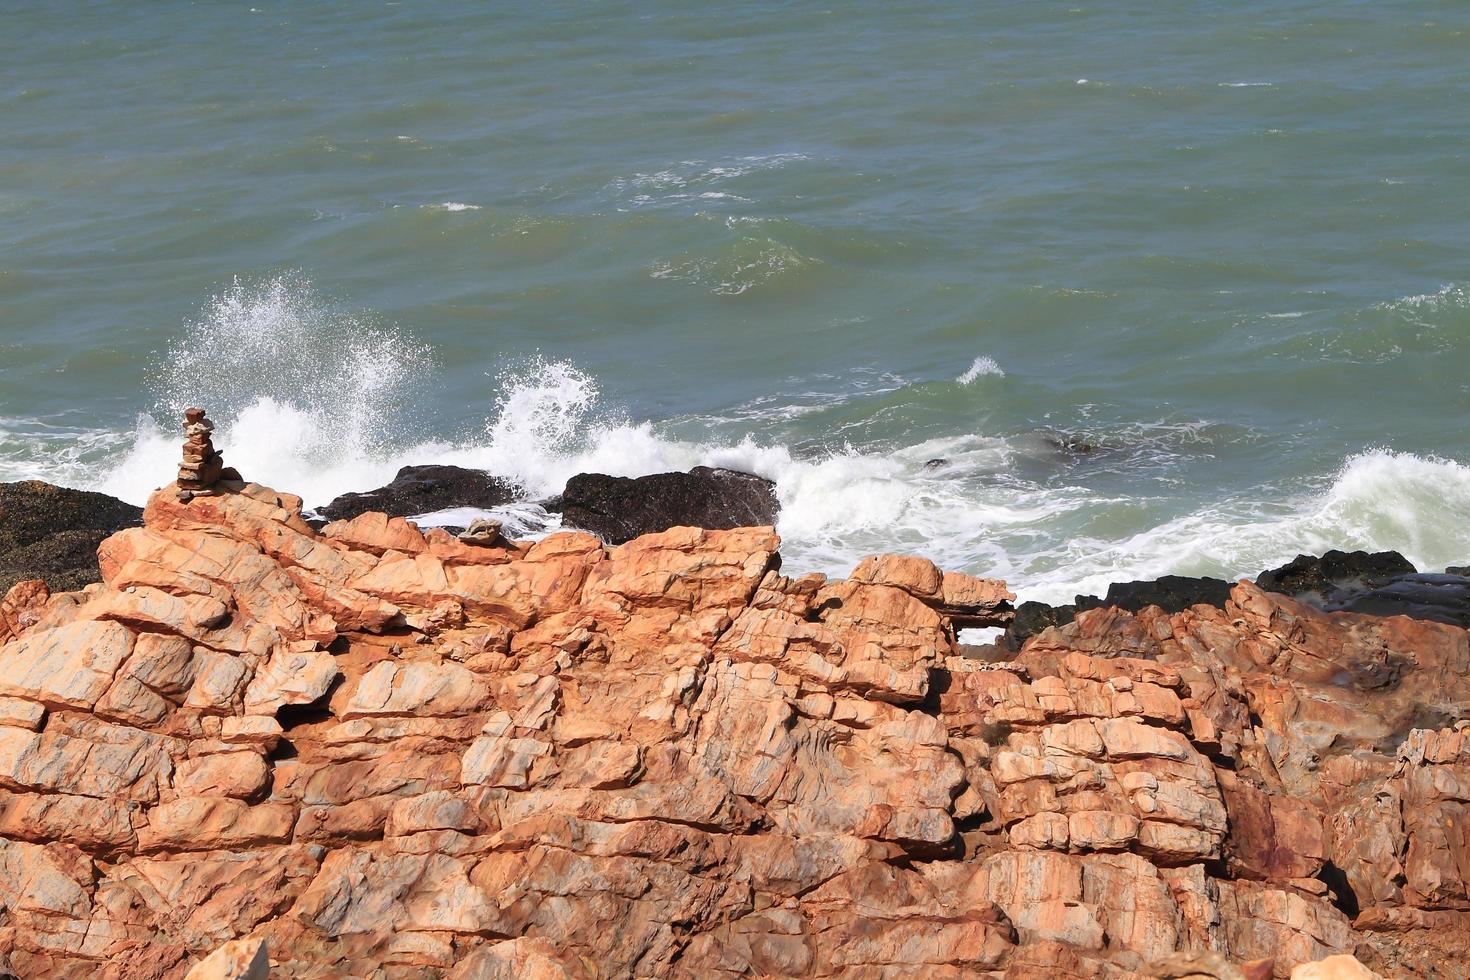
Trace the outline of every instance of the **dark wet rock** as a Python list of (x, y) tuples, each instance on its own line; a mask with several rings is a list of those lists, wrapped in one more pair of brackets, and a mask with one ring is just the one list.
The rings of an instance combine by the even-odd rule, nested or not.
[(142, 524), (142, 509), (101, 493), (64, 488), (37, 481), (0, 484), (0, 552), (8, 551), (62, 531), (84, 529), (113, 531)]
[(1004, 635), (1004, 641), (1008, 648), (1014, 651), (1019, 649), (1026, 639), (1052, 626), (1059, 626), (1071, 622), (1078, 608), (1074, 605), (1053, 606), (1035, 601), (1028, 601), (1020, 604), (1016, 609), (1012, 623), (1008, 626)]
[(1399, 576), (1416, 574), (1417, 569), (1399, 553), (1391, 551), (1372, 553), (1362, 551), (1346, 552), (1332, 549), (1321, 556), (1299, 555), (1286, 565), (1262, 573), (1256, 580), (1256, 585), (1263, 590), (1284, 594), (1320, 605), (1341, 601), (1353, 594), (1386, 586)]
[(1078, 596), (1076, 602), (1078, 611), (1102, 606), (1119, 607), (1135, 613), (1148, 606), (1157, 606), (1170, 613), (1176, 613), (1200, 604), (1223, 609), (1230, 595), (1231, 583), (1216, 578), (1167, 575), (1151, 581), (1138, 581), (1110, 584), (1106, 597)]
[(1258, 587), (1285, 594), (1327, 611), (1342, 611), (1381, 616), (1400, 615), (1470, 628), (1470, 567), (1450, 567), (1444, 574), (1420, 573), (1401, 555), (1393, 551), (1377, 553), (1330, 551), (1319, 557), (1301, 555), (1283, 567), (1263, 573), (1257, 580)]
[(372, 491), (343, 494), (319, 510), (320, 515), (330, 520), (350, 519), (368, 511), (383, 512), (389, 516), (408, 517), (456, 507), (492, 508), (510, 503), (518, 497), (517, 488), (511, 483), (479, 470), (448, 465), (403, 466), (390, 484)]
[(101, 493), (63, 488), (37, 481), (0, 484), (0, 594), (20, 579), (43, 578), (54, 592), (70, 591), (101, 580), (95, 551), (102, 540), (121, 529), (141, 524), (142, 509)]
[(780, 509), (773, 482), (752, 474), (719, 468), (697, 467), (687, 473), (673, 472), (640, 477), (635, 479), (596, 474), (580, 474), (569, 480), (562, 495), (544, 504), (548, 510), (561, 512), (566, 525), (593, 532), (618, 545), (638, 536), (684, 525), (716, 529), (773, 524)]
[(1045, 437), (1047, 442), (1056, 449), (1068, 453), (1080, 455), (1089, 455), (1098, 451), (1099, 447), (1096, 443), (1075, 435), (1067, 434), (1053, 434)]
[(949, 460), (944, 458), (934, 458), (927, 460), (924, 464), (925, 470), (934, 470), (942, 468), (949, 465)]
[(1379, 587), (1356, 593), (1339, 593), (1338, 597), (1322, 604), (1327, 611), (1346, 611), (1381, 616), (1401, 615), (1470, 628), (1470, 577), (1450, 574), (1413, 573), (1400, 576)]
[(1148, 606), (1157, 606), (1169, 613), (1176, 613), (1200, 604), (1222, 609), (1230, 594), (1231, 583), (1215, 578), (1166, 575), (1155, 580), (1114, 583), (1110, 585), (1106, 596), (1078, 595), (1074, 604), (1054, 606), (1032, 601), (1025, 602), (1017, 607), (1015, 618), (1005, 634), (1005, 641), (1012, 650), (1019, 649), (1025, 639), (1049, 627), (1065, 625), (1073, 620), (1078, 612), (1099, 607), (1118, 607), (1135, 613)]
[(43, 579), (54, 593), (75, 591), (101, 580), (96, 554), (100, 544), (114, 532), (105, 530), (70, 530), (59, 532), (22, 547), (0, 554), (0, 595), (17, 582), (30, 579)]

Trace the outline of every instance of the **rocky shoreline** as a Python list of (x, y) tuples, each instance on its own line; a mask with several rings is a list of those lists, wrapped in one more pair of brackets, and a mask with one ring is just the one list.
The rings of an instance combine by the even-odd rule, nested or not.
[[(782, 575), (777, 535), (726, 500), (707, 529), (680, 523), (643, 534), (659, 483), (596, 481), (573, 499), (610, 522), (605, 537), (569, 530), (526, 544), (484, 530), (460, 538), (371, 508), (313, 527), (298, 497), (233, 478), (197, 440), (187, 486), (169, 485), (100, 542), (97, 583), (17, 581), (0, 607), (0, 972), (20, 977), (971, 977), (1463, 977), (1470, 958), (1470, 648), (1459, 575), (1421, 575), (1394, 556), (1322, 555), (1237, 583), (1181, 579), (1124, 585), (1073, 608), (1027, 608), (1002, 582), (941, 570), (920, 557), (872, 556), (844, 580)], [(1006, 639), (981, 649), (958, 642), (965, 626), (1007, 627)], [(423, 486), (457, 475), (410, 473), (412, 514), (425, 512)], [(773, 492), (712, 470), (699, 486)], [(400, 507), (382, 490), (350, 505)]]

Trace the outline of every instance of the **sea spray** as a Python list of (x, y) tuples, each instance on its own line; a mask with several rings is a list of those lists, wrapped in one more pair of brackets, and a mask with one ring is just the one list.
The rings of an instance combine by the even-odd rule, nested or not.
[(986, 355), (980, 355), (975, 358), (965, 372), (956, 378), (957, 383), (964, 385), (970, 385), (980, 378), (986, 376), (1004, 377), (1005, 373), (993, 357)]
[[(579, 364), (539, 356), (507, 362), (497, 373), (479, 430), (453, 441), (425, 438), (407, 403), (433, 388), (433, 358), (404, 331), (331, 307), (300, 277), (282, 276), (254, 285), (237, 283), (212, 302), (160, 365), (156, 413), (140, 418), (125, 453), (106, 450), (114, 436), (87, 434), (85, 458), (57, 453), (49, 469), (32, 467), (26, 474), (99, 489), (140, 504), (176, 465), (178, 416), (185, 404), (203, 403), (220, 422), (215, 438), (228, 461), (248, 477), (303, 496), (309, 507), (323, 504), (342, 492), (382, 486), (403, 464), (448, 463), (481, 468), (518, 483), (530, 502), (496, 514), (519, 534), (545, 533), (558, 522), (533, 502), (558, 493), (571, 475), (588, 471), (629, 477), (708, 464), (748, 471), (776, 480), (786, 569), (844, 574), (865, 554), (892, 551), (926, 555), (945, 567), (1008, 578), (1027, 597), (1063, 602), (1078, 592), (1102, 592), (1110, 582), (1168, 574), (1250, 575), (1301, 553), (1335, 548), (1400, 549), (1421, 568), (1437, 569), (1470, 557), (1470, 469), (1456, 462), (1381, 449), (1350, 456), (1338, 472), (1313, 485), (1239, 492), (1191, 509), (1164, 498), (1112, 495), (1084, 484), (1081, 472), (1027, 473), (1028, 440), (965, 432), (881, 450), (844, 444), (798, 449), (763, 436), (760, 420), (717, 419), (704, 429), (687, 419), (677, 426), (631, 420), (619, 406), (606, 404), (596, 377)], [(957, 381), (1001, 374), (999, 365), (982, 354)], [(1122, 440), (1145, 444), (1159, 433), (1119, 431)], [(475, 514), (455, 512), (436, 521), (463, 524)], [(1176, 426), (1162, 428), (1171, 445), (1179, 440)]]
[(416, 462), (433, 461), (449, 447), (408, 438), (415, 422), (410, 408), (415, 394), (425, 389), (434, 365), (430, 350), (405, 333), (332, 306), (301, 275), (289, 273), (255, 283), (238, 281), (214, 298), (168, 350), (154, 382), (154, 413), (140, 418), (127, 455), (94, 481), (95, 488), (138, 503), (167, 476), (178, 438), (176, 427), (185, 407), (201, 404), (218, 421), (216, 439), (228, 462), (249, 477), (302, 495), (310, 503), (324, 503), (341, 492), (380, 485), (393, 475), (401, 456), (414, 456)]

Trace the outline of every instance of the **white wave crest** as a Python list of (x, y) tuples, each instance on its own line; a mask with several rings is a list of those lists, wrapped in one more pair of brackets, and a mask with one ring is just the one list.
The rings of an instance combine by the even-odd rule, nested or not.
[(967, 369), (955, 379), (960, 384), (968, 386), (982, 376), (989, 376), (1004, 377), (1005, 373), (997, 362), (991, 357), (987, 355), (980, 355), (975, 358)]
[[(181, 436), (171, 426), (191, 404), (205, 407), (219, 426), (215, 439), (230, 464), (251, 478), (305, 495), (309, 502), (323, 503), (344, 490), (374, 487), (394, 473), (394, 456), (413, 424), (406, 410), (413, 390), (433, 370), (430, 351), (401, 332), (335, 309), (318, 296), (305, 278), (290, 273), (256, 285), (238, 282), (215, 298), (170, 349), (155, 386), (156, 419), (140, 419), (128, 454), (93, 481), (95, 488), (138, 503), (168, 478), (177, 461)], [(428, 452), (431, 446), (419, 445), (413, 451)]]
[[(380, 487), (404, 464), (445, 463), (481, 468), (518, 483), (532, 502), (556, 494), (579, 471), (634, 476), (712, 465), (754, 472), (776, 481), (786, 569), (846, 574), (863, 555), (884, 551), (926, 555), (944, 567), (1007, 578), (1024, 599), (1063, 601), (1080, 592), (1101, 593), (1109, 583), (1168, 574), (1254, 575), (1299, 553), (1336, 549), (1399, 550), (1422, 569), (1470, 561), (1470, 466), (1381, 448), (1351, 456), (1313, 491), (1286, 495), (1269, 488), (1197, 509), (1022, 476), (1026, 443), (983, 434), (957, 434), (887, 451), (852, 447), (805, 452), (747, 435), (676, 438), (655, 423), (633, 420), (603, 402), (596, 378), (569, 362), (534, 357), (506, 368), (480, 433), (456, 444), (423, 438), (408, 409), (413, 393), (432, 384), (429, 353), (403, 333), (330, 308), (300, 278), (284, 277), (256, 286), (235, 285), (215, 300), (171, 352), (160, 372), (157, 418), (142, 418), (123, 452), (115, 434), (42, 428), (0, 419), (0, 471), (97, 489), (137, 502), (171, 477), (178, 458), (177, 421), (185, 404), (204, 404), (218, 423), (215, 443), (246, 477), (303, 495), (309, 505), (322, 505), (344, 491)], [(497, 514), (520, 534), (554, 528), (555, 520), (530, 502)], [(439, 523), (465, 524), (475, 514), (460, 510), (432, 516)], [(966, 374), (998, 374), (994, 361), (981, 356)], [(47, 448), (75, 439), (77, 452), (48, 454)], [(738, 414), (705, 431), (729, 431)]]
[(1464, 562), (1470, 553), (1470, 467), (1453, 461), (1377, 449), (1350, 456), (1327, 487), (1284, 501), (1242, 501), (1233, 505), (1211, 506), (1118, 540), (1079, 538), (1034, 564), (1048, 567), (1025, 577), (1030, 596), (1054, 602), (1069, 601), (1074, 594), (1101, 594), (1110, 582), (1154, 578), (1168, 573), (1254, 578), (1260, 571), (1284, 563), (1299, 554), (1318, 554), (1330, 549), (1397, 550), (1423, 571)]

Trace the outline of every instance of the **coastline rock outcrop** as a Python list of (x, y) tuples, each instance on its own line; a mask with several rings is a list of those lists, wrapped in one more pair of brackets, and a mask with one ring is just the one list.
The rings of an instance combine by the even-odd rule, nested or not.
[(328, 521), (349, 520), (367, 512), (383, 513), (390, 517), (410, 517), (456, 507), (468, 507), (486, 509), (502, 506), (517, 499), (518, 491), (513, 484), (482, 471), (455, 466), (434, 464), (402, 467), (391, 483), (372, 491), (342, 494), (318, 510)]
[(1287, 565), (1262, 573), (1256, 584), (1266, 590), (1288, 593), (1323, 610), (1357, 612), (1383, 616), (1401, 615), (1470, 628), (1470, 578), (1463, 574), (1464, 569), (1449, 568), (1442, 574), (1420, 573), (1398, 552), (1379, 553), (1330, 551), (1319, 557), (1299, 555)]
[(494, 535), (468, 540), (372, 511), (313, 530), (296, 496), (227, 480), (203, 496), (174, 484), (153, 494), (142, 527), (120, 530), (99, 551), (103, 584), (54, 596), (37, 582), (15, 587), (0, 610), (0, 966), (21, 977), (169, 978), (271, 974), (284, 977), (1008, 977), (1462, 976), (1470, 944), (1470, 632), (1449, 624), (1323, 611), (1241, 581), (1219, 607), (1090, 609), (1029, 639), (1010, 661), (980, 662), (961, 655), (957, 622), (1006, 620), (1014, 597), (1000, 582), (942, 571), (920, 557), (873, 556), (845, 580), (782, 575), (773, 529), (675, 527), (613, 546), (576, 531), (525, 544)]
[[(1320, 556), (1299, 555), (1289, 564), (1260, 573), (1254, 584), (1263, 590), (1287, 595), (1310, 606), (1330, 612), (1352, 612), (1380, 616), (1402, 616), (1470, 628), (1470, 577), (1453, 567), (1440, 574), (1420, 573), (1398, 552), (1381, 553), (1329, 551)], [(1031, 600), (1020, 605), (1004, 639), (1012, 650), (1047, 627), (1070, 623), (1080, 610), (1115, 606), (1135, 613), (1151, 605), (1176, 613), (1200, 604), (1225, 609), (1232, 585), (1219, 579), (1167, 575), (1154, 580), (1111, 584), (1104, 598), (1078, 595), (1073, 603), (1055, 606)]]
[(570, 479), (561, 495), (546, 504), (547, 509), (560, 512), (567, 526), (593, 532), (612, 544), (622, 544), (644, 534), (660, 532), (676, 526), (696, 526), (711, 529), (723, 529), (774, 524), (780, 508), (774, 483), (756, 475), (733, 470), (698, 466), (687, 472), (673, 472), (630, 478), (591, 473), (578, 474)]
[(113, 532), (141, 523), (143, 509), (100, 493), (63, 488), (37, 481), (0, 484), (0, 595), (17, 582), (42, 577), (57, 591), (75, 590), (100, 581), (96, 557), (97, 546)]

